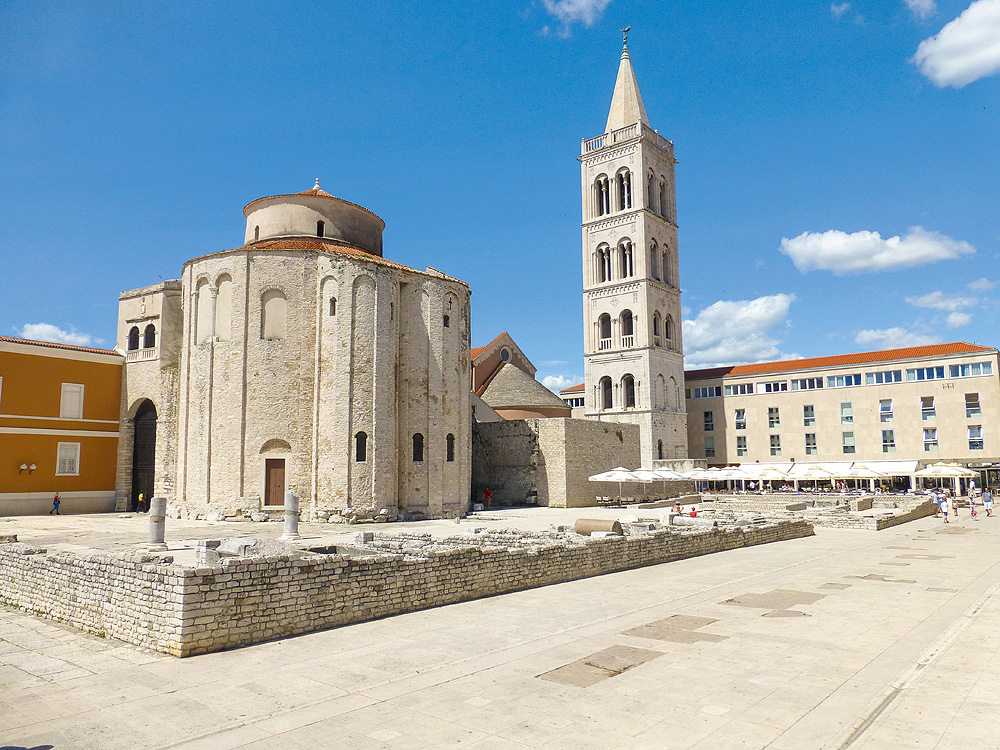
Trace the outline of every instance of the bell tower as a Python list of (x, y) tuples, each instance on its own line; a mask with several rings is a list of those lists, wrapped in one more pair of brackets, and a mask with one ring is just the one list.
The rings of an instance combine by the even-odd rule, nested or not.
[(597, 420), (635, 423), (640, 426), (642, 464), (650, 468), (656, 460), (687, 458), (687, 444), (675, 193), (673, 145), (650, 126), (631, 62), (625, 38), (605, 133), (582, 141), (581, 157), (585, 388), (586, 417)]

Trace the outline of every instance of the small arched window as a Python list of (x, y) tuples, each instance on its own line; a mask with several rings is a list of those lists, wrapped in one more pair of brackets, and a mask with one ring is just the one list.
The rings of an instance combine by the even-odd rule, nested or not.
[(653, 342), (655, 346), (660, 346), (661, 324), (661, 319), (658, 311), (654, 311), (652, 320), (653, 336)]
[(664, 320), (664, 337), (666, 340), (666, 344), (668, 348), (672, 348), (672, 341), (673, 325), (671, 316), (668, 315)]
[(634, 377), (627, 373), (622, 379), (623, 397), (623, 404), (625, 408), (634, 408), (636, 404), (635, 399), (635, 390)]
[(216, 308), (215, 317), (215, 335), (219, 341), (225, 342), (230, 340), (231, 335), (233, 283), (231, 276), (224, 274), (217, 279), (217, 293), (215, 303)]
[(660, 253), (656, 241), (652, 240), (650, 247), (650, 276), (655, 280), (660, 280), (660, 265), (659, 261), (660, 257)]
[(316, 237), (325, 237), (325, 222), (319, 219), (316, 226)]
[(450, 316), (448, 315), (444, 315), (443, 318), (443, 327), (447, 328), (450, 327)]
[(355, 436), (355, 462), (365, 462), (367, 458), (367, 434), (363, 431), (359, 431)]
[(422, 462), (424, 459), (424, 436), (420, 433), (415, 433), (412, 438), (413, 452), (413, 462)]
[(261, 338), (267, 340), (277, 340), (284, 339), (286, 335), (287, 302), (284, 294), (278, 290), (269, 290), (262, 295), (262, 317)]
[(625, 310), (621, 313), (620, 320), (622, 339), (622, 347), (627, 348), (634, 346), (634, 319), (631, 310)]
[(258, 241), (259, 239), (260, 233), (260, 229), (259, 225), (255, 226), (254, 235), (254, 241)]
[(658, 440), (657, 450), (658, 458), (662, 460), (664, 457), (663, 452), (664, 454), (663, 447), (663, 440)]
[(611, 337), (611, 319), (609, 314), (605, 313), (598, 318), (598, 331), (599, 335), (598, 348), (600, 350), (611, 349), (612, 344)]
[(336, 298), (330, 298), (329, 303), (329, 316), (336, 316)]
[(389, 319), (391, 323), (394, 319), (394, 303), (390, 301), (389, 306)]
[(131, 351), (139, 349), (140, 341), (140, 333), (138, 327), (133, 326), (129, 331), (127, 348)]
[(664, 218), (668, 218), (666, 184), (665, 180), (661, 180), (659, 187), (659, 214)]
[(501, 360), (505, 363), (509, 362), (511, 357), (510, 351), (505, 347), (501, 349), (500, 354)]
[(143, 343), (143, 348), (151, 348), (155, 347), (156, 339), (156, 333), (154, 324), (148, 324), (144, 330)]
[(453, 434), (449, 433), (446, 437), (446, 462), (454, 462), (455, 448), (455, 438)]
[(600, 403), (601, 409), (611, 409), (613, 404), (612, 393), (612, 382), (610, 377), (604, 376), (599, 383)]

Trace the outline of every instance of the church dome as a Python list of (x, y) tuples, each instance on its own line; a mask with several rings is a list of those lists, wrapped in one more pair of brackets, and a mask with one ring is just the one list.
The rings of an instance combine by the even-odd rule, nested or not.
[(247, 204), (243, 212), (247, 220), (245, 239), (245, 246), (258, 242), (284, 239), (321, 238), (356, 247), (373, 255), (382, 256), (382, 232), (386, 224), (376, 214), (358, 205), (335, 197), (321, 189), (317, 178), (314, 188), (299, 193), (275, 195), (257, 199)]

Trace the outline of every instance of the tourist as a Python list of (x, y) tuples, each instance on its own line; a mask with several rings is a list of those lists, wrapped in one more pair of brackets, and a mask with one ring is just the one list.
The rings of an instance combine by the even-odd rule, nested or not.
[(52, 505), (53, 505), (52, 509), (49, 512), (50, 515), (54, 513), (54, 514), (59, 515), (61, 510), (59, 510), (61, 501), (58, 491), (55, 494)]
[(697, 517), (697, 513), (696, 506), (692, 505), (690, 511), (690, 517), (693, 518)]
[(680, 515), (683, 513), (682, 508), (679, 502), (680, 501), (675, 501), (674, 507), (673, 508), (673, 512), (676, 514)]
[(970, 495), (969, 500), (969, 504), (971, 511), (971, 516), (974, 520), (978, 520), (978, 516), (974, 497)]
[(136, 512), (140, 513), (144, 511), (144, 507), (145, 503), (144, 495), (143, 493), (139, 493), (136, 505)]
[(492, 490), (487, 486), (483, 491), (482, 499), (485, 509), (489, 510), (491, 506)]
[(949, 514), (950, 504), (949, 500), (946, 495), (941, 494), (940, 499), (940, 504), (939, 506), (944, 518), (944, 523), (949, 523)]
[(993, 496), (991, 491), (988, 487), (983, 490), (983, 503), (987, 518), (992, 516), (993, 502)]

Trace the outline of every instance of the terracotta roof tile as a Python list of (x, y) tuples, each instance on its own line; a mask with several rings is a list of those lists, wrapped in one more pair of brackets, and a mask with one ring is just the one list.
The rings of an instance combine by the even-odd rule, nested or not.
[(874, 364), (882, 362), (909, 360), (928, 357), (980, 352), (995, 352), (995, 348), (963, 342), (951, 342), (939, 344), (819, 357), (692, 370), (685, 372), (685, 380), (700, 380), (717, 378), (729, 375), (751, 375), (840, 366)]
[(51, 342), (31, 340), (4, 336), (0, 336), (0, 342), (4, 342), (33, 345), (52, 348), (92, 353), (122, 356), (118, 351), (112, 350), (87, 347)]
[(560, 391), (560, 394), (572, 394), (577, 392), (581, 392), (581, 393), (585, 391), (585, 383), (581, 383), (576, 385), (570, 386), (565, 388)]
[(314, 250), (349, 258), (365, 260), (390, 267), (413, 271), (417, 270), (404, 265), (364, 251), (355, 247), (316, 240), (294, 239), (275, 239), (251, 243), (235, 250), (258, 249), (283, 249)]

